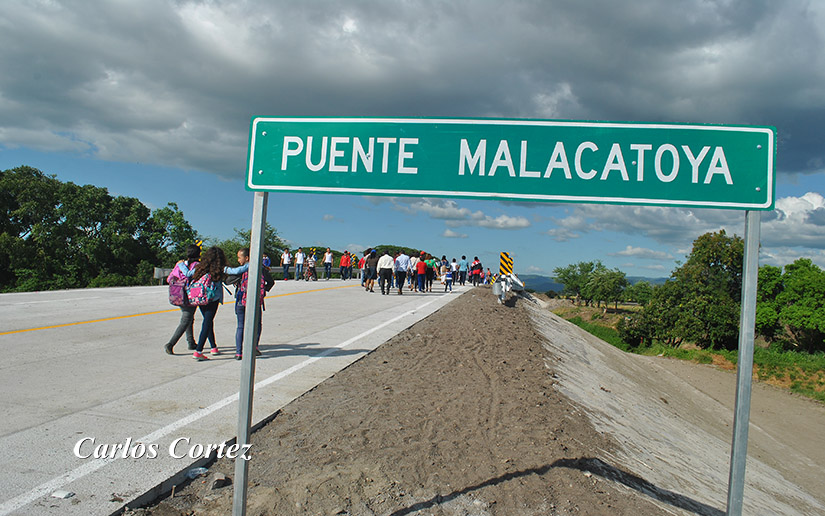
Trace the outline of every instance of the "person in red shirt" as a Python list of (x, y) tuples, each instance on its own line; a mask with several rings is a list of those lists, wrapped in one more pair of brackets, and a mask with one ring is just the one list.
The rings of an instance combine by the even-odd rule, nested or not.
[(343, 280), (348, 280), (348, 275), (347, 273), (350, 265), (350, 261), (351, 257), (348, 251), (345, 251), (340, 258), (340, 262), (339, 266), (341, 278)]
[(474, 261), (472, 262), (471, 269), (471, 274), (472, 278), (471, 278), (473, 286), (477, 286), (481, 278), (482, 269), (482, 265), (478, 258), (479, 257), (474, 257)]
[(361, 286), (366, 286), (366, 267), (365, 262), (367, 258), (369, 251), (364, 251), (364, 255), (360, 259), (358, 262), (358, 266), (360, 270)]
[(419, 292), (425, 292), (426, 275), (427, 269), (427, 264), (425, 260), (426, 256), (425, 252), (422, 251), (420, 254), (420, 260), (416, 264), (416, 269), (418, 285)]

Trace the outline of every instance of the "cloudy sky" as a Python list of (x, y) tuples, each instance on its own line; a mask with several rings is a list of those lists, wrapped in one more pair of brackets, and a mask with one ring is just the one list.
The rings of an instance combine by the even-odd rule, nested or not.
[[(0, 170), (28, 164), (64, 180), (107, 187), (111, 193), (137, 197), (153, 209), (175, 201), (201, 235), (220, 238), (251, 225), (252, 193), (244, 189), (250, 117), (472, 117), (742, 124), (776, 127), (778, 137), (776, 210), (763, 214), (761, 264), (785, 265), (802, 256), (825, 265), (825, 2), (741, 0), (527, 1), (202, 1), (4, 0), (0, 28)], [(556, 267), (596, 258), (631, 275), (664, 277), (685, 257), (697, 235), (718, 229), (743, 234), (743, 211), (672, 208), (271, 193), (268, 220), (289, 243), (357, 250), (376, 244), (405, 244), (448, 256), (477, 255), (491, 267), (505, 249), (515, 257), (516, 272), (549, 273)]]

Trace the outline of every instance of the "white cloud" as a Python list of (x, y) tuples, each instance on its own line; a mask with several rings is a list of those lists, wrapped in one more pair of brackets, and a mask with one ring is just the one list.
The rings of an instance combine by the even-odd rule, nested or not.
[(390, 200), (396, 209), (405, 213), (412, 215), (423, 213), (432, 218), (445, 221), (446, 225), (452, 228), (471, 226), (476, 226), (491, 229), (521, 229), (531, 226), (531, 222), (527, 218), (520, 216), (512, 216), (505, 214), (494, 216), (487, 215), (479, 210), (473, 211), (465, 207), (460, 207), (455, 200), (433, 199), (412, 200), (404, 198), (394, 198)]
[(639, 268), (653, 271), (662, 272), (668, 271), (671, 270), (667, 268), (663, 265), (647, 265), (645, 266), (640, 266)]
[(666, 260), (674, 258), (670, 254), (661, 251), (657, 251), (650, 249), (632, 246), (628, 245), (624, 250), (614, 253), (608, 253), (609, 256), (630, 256), (643, 259), (662, 260)]
[(324, 214), (322, 218), (323, 221), (332, 221), (336, 220), (335, 216), (330, 214)]
[(581, 234), (569, 229), (565, 228), (558, 228), (554, 229), (546, 230), (545, 234), (554, 238), (558, 242), (565, 242), (576, 238), (580, 238)]
[(491, 217), (486, 215), (482, 218), (474, 218), (474, 224), (467, 224), (470, 225), (476, 225), (491, 229), (519, 229), (529, 227), (531, 224), (527, 218), (519, 216), (520, 217), (513, 217), (506, 215), (501, 215), (497, 217)]
[[(651, 207), (577, 205), (568, 216), (554, 219), (556, 227), (545, 232), (560, 242), (585, 235), (602, 232), (615, 232), (623, 234), (645, 236), (661, 244), (676, 247), (675, 256), (689, 255), (692, 242), (704, 233), (725, 230), (728, 235), (744, 235), (744, 211)], [(815, 263), (825, 265), (822, 258), (825, 247), (825, 196), (816, 192), (809, 192), (799, 197), (784, 197), (776, 200), (774, 211), (762, 212), (761, 233), (761, 256), (765, 263), (784, 265), (802, 256), (810, 257)], [(611, 255), (665, 260), (674, 258), (670, 253), (628, 246), (624, 250)]]
[(430, 217), (435, 219), (448, 220), (466, 220), (473, 216), (471, 210), (459, 207), (456, 201), (435, 199), (410, 200), (405, 198), (394, 198), (392, 201), (396, 208), (408, 214), (413, 214), (424, 213)]
[(821, 268), (825, 269), (825, 250), (819, 249), (809, 249), (798, 247), (777, 247), (773, 248), (760, 248), (759, 261), (760, 265), (772, 265), (780, 268), (792, 263), (798, 259), (803, 258), (807, 258)]
[(356, 254), (360, 257), (362, 256), (364, 251), (368, 249), (369, 246), (358, 244), (352, 244), (352, 243), (345, 246), (344, 250), (348, 251), (352, 254)]
[(468, 238), (468, 235), (466, 234), (456, 232), (449, 229), (444, 229), (446, 230), (442, 233), (442, 237), (449, 238), (459, 238), (461, 239)]
[(769, 212), (764, 215), (761, 227), (761, 238), (763, 246), (770, 247), (793, 247), (802, 246), (817, 249), (825, 249), (825, 199), (820, 193), (809, 192), (800, 197), (786, 197), (777, 199), (774, 213)]

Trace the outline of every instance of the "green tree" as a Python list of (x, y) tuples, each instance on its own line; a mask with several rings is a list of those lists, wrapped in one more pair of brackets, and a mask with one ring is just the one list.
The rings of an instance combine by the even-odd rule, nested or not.
[(0, 172), (0, 256), (0, 289), (25, 291), (93, 286), (128, 285), (149, 282), (153, 265), (161, 265), (169, 252), (165, 239), (176, 243), (189, 226), (175, 205), (160, 210), (158, 220), (153, 220), (149, 209), (136, 198), (110, 195), (106, 189), (88, 185), (80, 186), (70, 182), (64, 183), (34, 168), (25, 166)]
[(672, 347), (677, 347), (681, 344), (682, 340), (677, 328), (681, 314), (681, 306), (685, 293), (678, 282), (669, 279), (665, 284), (654, 287), (649, 300), (642, 310), (625, 317), (617, 326), (620, 338), (633, 347), (648, 346), (656, 342)]
[(589, 298), (596, 301), (598, 307), (603, 300), (606, 306), (610, 302), (614, 303), (614, 307), (617, 309), (618, 302), (622, 299), (624, 291), (628, 284), (625, 273), (617, 269), (610, 270), (602, 266), (597, 268), (590, 273), (584, 290), (586, 291)]
[(802, 350), (810, 352), (825, 351), (825, 277), (825, 273), (809, 259), (801, 258), (786, 266), (782, 276), (783, 290), (776, 295), (777, 304), (780, 308), (779, 315), (780, 319), (786, 326), (793, 337), (795, 344)]
[(759, 268), (758, 275), (757, 303), (755, 317), (755, 332), (769, 340), (774, 340), (783, 332), (779, 314), (780, 308), (776, 297), (783, 291), (782, 269), (774, 266), (766, 265)]
[(638, 303), (644, 307), (650, 300), (653, 294), (654, 287), (648, 282), (643, 280), (631, 285), (626, 288), (624, 294), (625, 300)]
[(699, 237), (694, 243), (692, 251), (685, 264), (674, 272), (674, 277), (688, 291), (681, 307), (684, 311), (679, 323), (679, 329), (684, 339), (695, 343), (701, 347), (736, 349), (738, 345), (739, 323), (742, 280), (742, 268), (744, 252), (744, 242), (739, 236), (728, 237), (722, 229), (716, 233), (708, 233)]
[[(376, 251), (379, 256), (383, 254), (385, 250), (388, 251), (391, 256), (394, 256), (398, 252), (403, 252), (411, 257), (419, 254), (421, 250), (407, 247), (403, 246), (382, 244), (375, 247)], [(448, 256), (448, 260), (452, 259)]]
[(175, 203), (168, 203), (166, 207), (156, 209), (152, 213), (147, 225), (147, 237), (148, 243), (159, 260), (159, 265), (169, 267), (179, 259), (185, 256), (187, 246), (200, 240), (199, 235), (185, 218), (183, 213)]
[(53, 230), (59, 222), (57, 214), (59, 181), (31, 167), (24, 166), (0, 172), (0, 245), (0, 289), (5, 290), (15, 289), (19, 281), (36, 289), (42, 285), (41, 276), (44, 268), (52, 264), (43, 263), (53, 245)]
[(556, 280), (564, 285), (563, 294), (575, 297), (578, 304), (584, 299), (586, 305), (589, 305), (593, 298), (588, 288), (588, 283), (591, 275), (594, 271), (604, 269), (603, 265), (599, 260), (588, 262), (580, 262), (576, 264), (571, 264), (565, 267), (555, 267), (554, 272)]
[(728, 237), (724, 231), (705, 234), (697, 238), (685, 263), (675, 270), (665, 284), (655, 288), (649, 302), (644, 306), (643, 310), (626, 325), (631, 336), (641, 335), (640, 340), (651, 339), (673, 346), (677, 346), (686, 340), (704, 348), (722, 347), (728, 349), (735, 349), (738, 341), (738, 325), (741, 289), (741, 273), (744, 248), (742, 239), (736, 236)]
[(641, 313), (641, 327), (649, 329), (648, 338), (651, 342), (655, 340), (671, 347), (677, 347), (682, 343), (684, 332), (682, 328), (683, 306), (686, 298), (689, 294), (682, 283), (672, 280), (668, 280), (662, 285), (655, 287), (649, 303), (645, 306)]
[[(234, 228), (235, 234), (234, 238), (222, 240), (212, 239), (207, 244), (217, 246), (223, 249), (230, 263), (234, 263), (233, 261), (239, 249), (250, 246), (251, 240), (251, 230)], [(278, 235), (277, 230), (267, 222), (265, 228), (263, 238), (263, 252), (269, 255), (273, 263), (279, 263), (281, 253), (287, 246)]]

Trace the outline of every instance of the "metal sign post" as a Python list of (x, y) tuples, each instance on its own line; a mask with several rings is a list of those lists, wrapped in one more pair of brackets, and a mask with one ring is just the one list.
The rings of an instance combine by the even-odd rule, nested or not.
[(746, 464), (752, 382), (758, 269), (758, 259), (761, 218), (761, 211), (746, 211), (743, 275), (737, 368), (737, 388), (735, 400), (735, 407), (727, 507), (727, 516), (742, 516)]
[[(262, 274), (262, 255), (268, 197), (267, 192), (255, 192), (251, 233), (250, 257), (247, 288), (255, 295), (247, 295), (247, 304), (245, 313), (240, 386), (239, 393), (239, 409), (237, 445), (242, 446), (250, 442), (256, 351), (256, 340), (261, 313), (261, 306), (259, 292)], [(239, 456), (235, 461), (235, 471), (233, 505), (233, 516), (245, 516), (248, 482), (248, 461)]]

